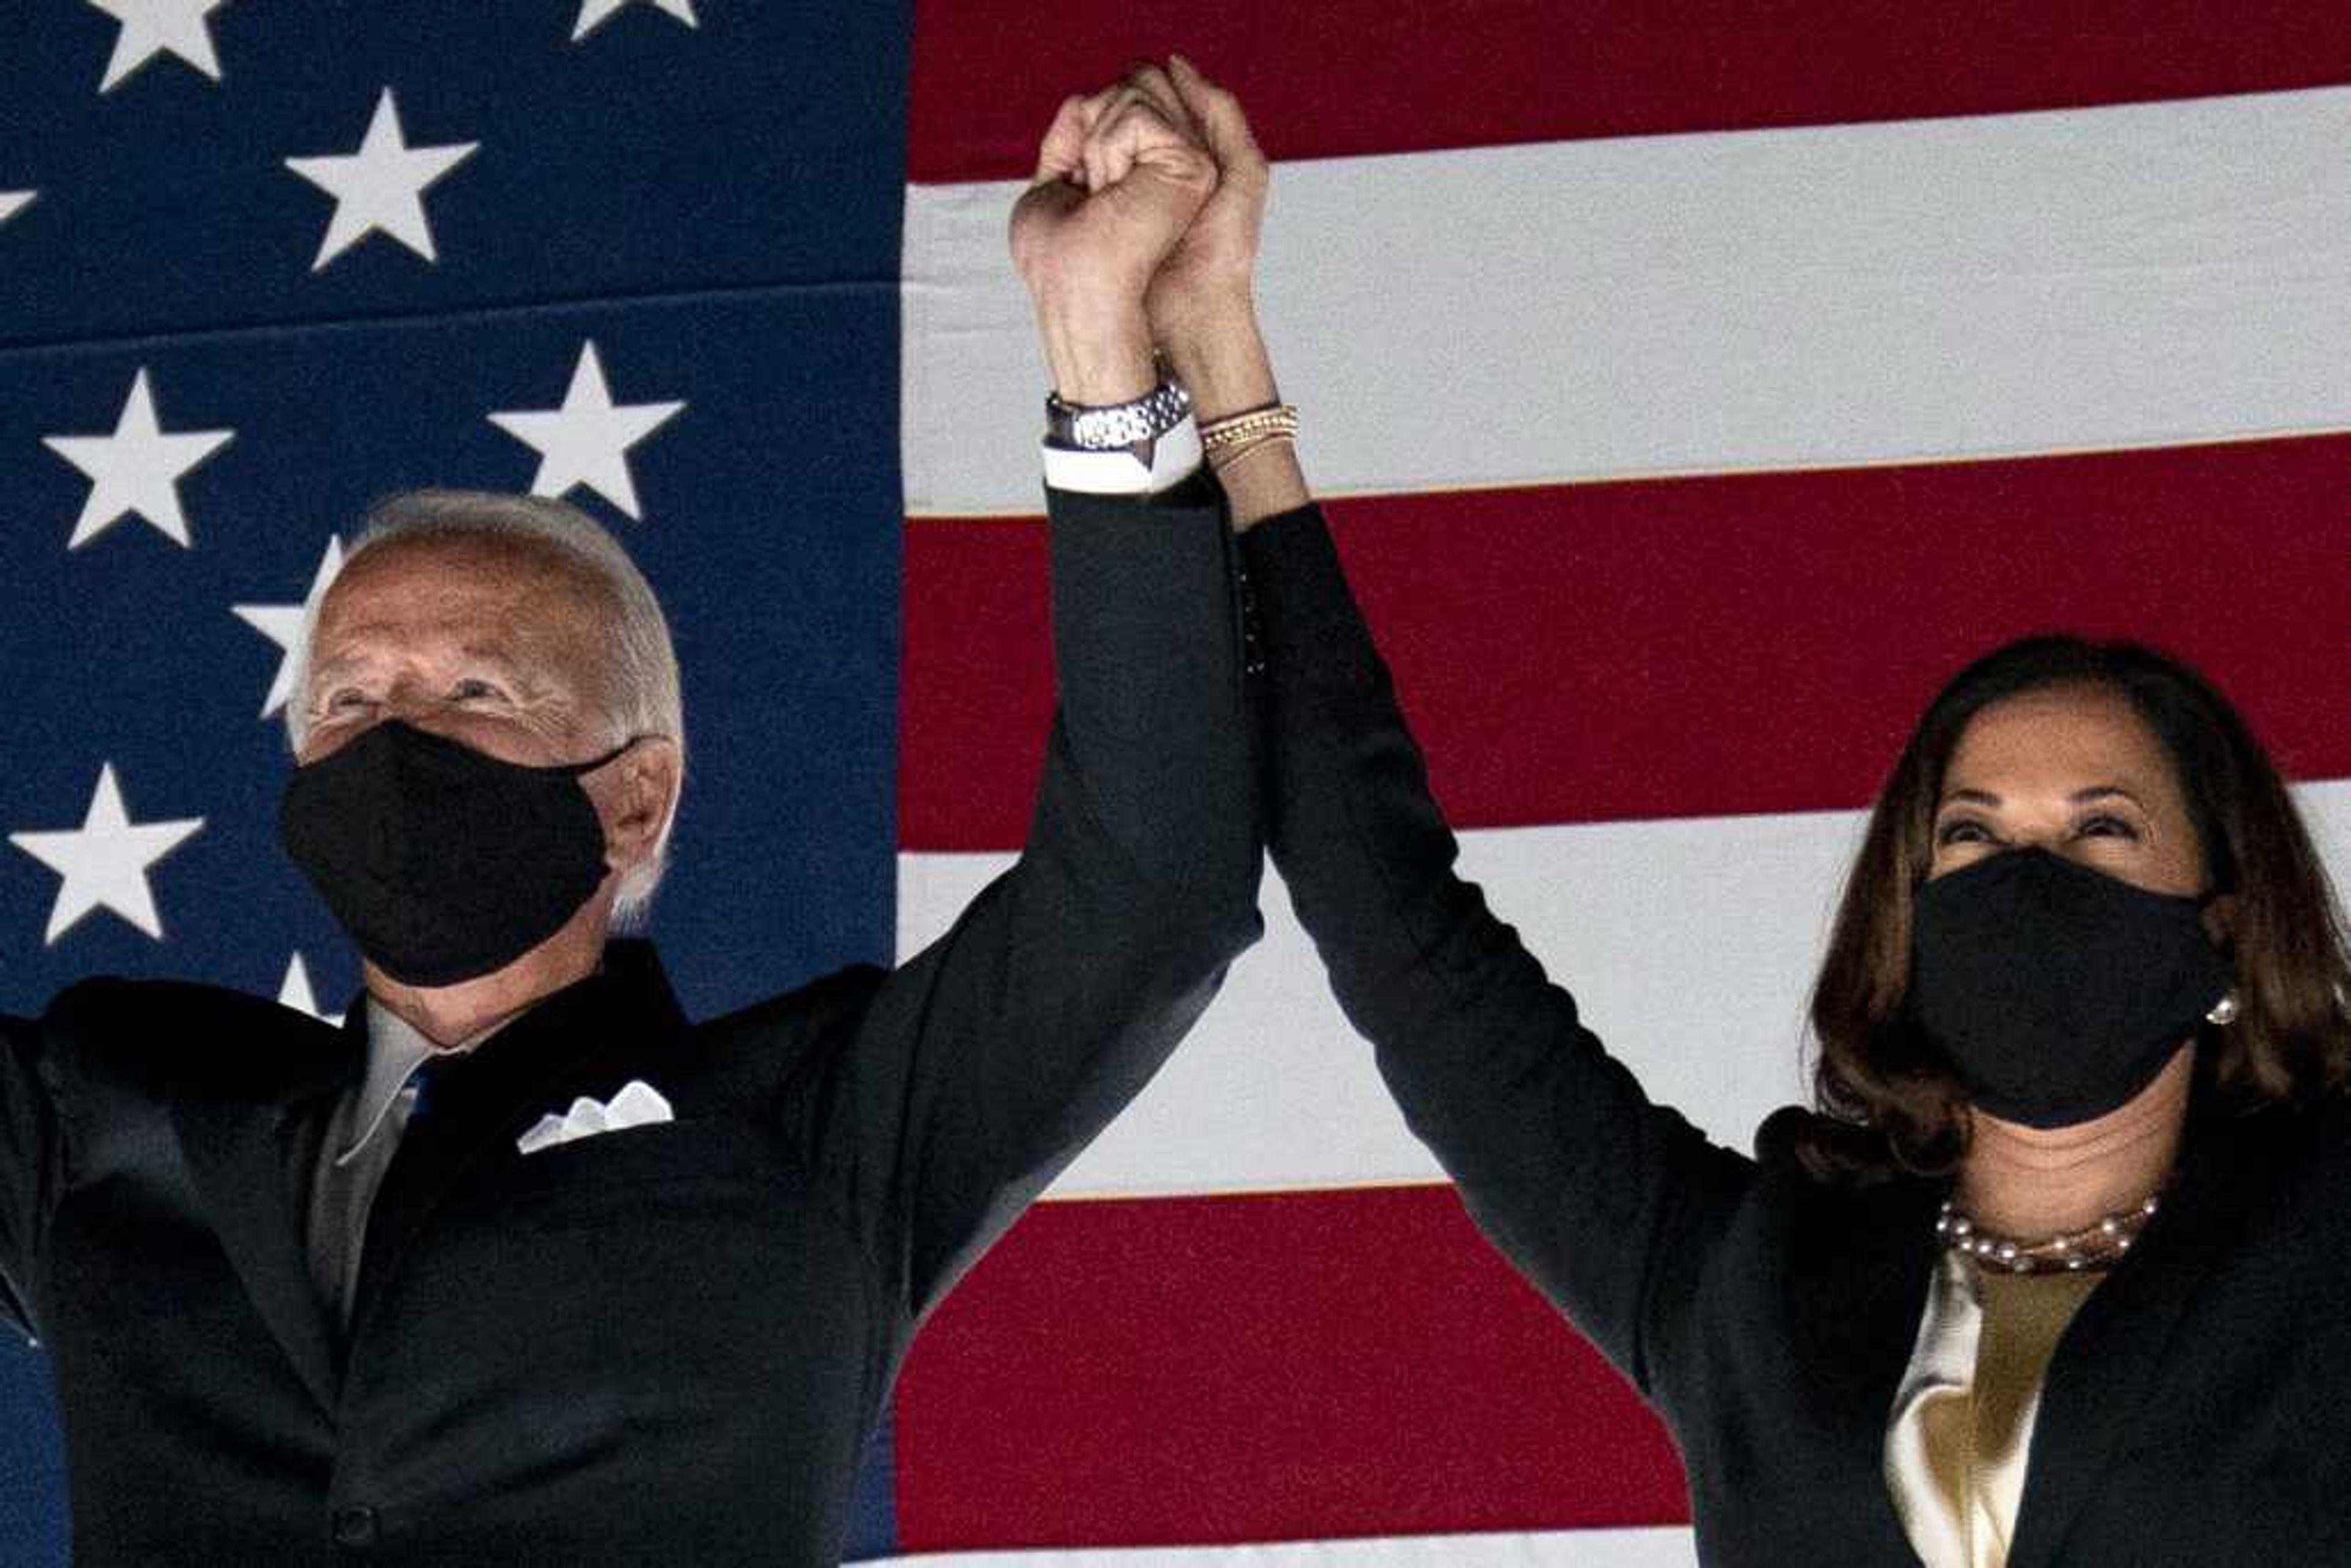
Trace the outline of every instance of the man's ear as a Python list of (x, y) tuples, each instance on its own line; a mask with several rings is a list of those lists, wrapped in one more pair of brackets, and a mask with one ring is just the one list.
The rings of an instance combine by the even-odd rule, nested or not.
[(682, 781), (682, 752), (674, 741), (665, 737), (642, 737), (590, 781), (590, 793), (604, 828), (608, 864), (617, 870), (635, 866), (656, 853), (675, 810)]

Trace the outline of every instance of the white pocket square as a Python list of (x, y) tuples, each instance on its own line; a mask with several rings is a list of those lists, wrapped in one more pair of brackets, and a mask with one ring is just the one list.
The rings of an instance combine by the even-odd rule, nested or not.
[(526, 1155), (577, 1139), (622, 1129), (674, 1121), (674, 1111), (665, 1098), (642, 1080), (632, 1080), (604, 1103), (584, 1096), (575, 1100), (565, 1115), (546, 1114), (516, 1142), (519, 1153)]

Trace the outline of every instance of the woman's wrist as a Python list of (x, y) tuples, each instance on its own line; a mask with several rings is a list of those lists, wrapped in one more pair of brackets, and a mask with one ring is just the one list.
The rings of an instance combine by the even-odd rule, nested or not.
[[(1204, 429), (1235, 415), (1280, 405), (1280, 396), (1252, 298), (1245, 289), (1193, 297), (1175, 305), (1155, 301), (1154, 329), (1167, 366), (1186, 389)], [(1237, 452), (1228, 463), (1209, 456), (1226, 495), (1233, 528), (1239, 532), (1270, 517), (1294, 510), (1311, 499), (1292, 440), (1284, 438)]]
[(1244, 294), (1238, 297), (1197, 303), (1154, 320), (1159, 346), (1172, 371), (1190, 393), (1204, 423), (1280, 402), (1269, 353), (1257, 321), (1254, 301)]
[(1297, 458), (1294, 442), (1285, 439), (1248, 449), (1228, 464), (1214, 468), (1226, 497), (1230, 524), (1235, 532), (1245, 532), (1258, 523), (1307, 505), (1311, 498)]

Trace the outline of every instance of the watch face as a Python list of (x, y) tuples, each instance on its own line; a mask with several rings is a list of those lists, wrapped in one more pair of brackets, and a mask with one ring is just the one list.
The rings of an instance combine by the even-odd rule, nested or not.
[(1089, 412), (1079, 418), (1077, 428), (1079, 444), (1092, 450), (1129, 445), (1146, 438), (1150, 432), (1151, 423), (1140, 405), (1124, 405)]
[(1052, 396), (1048, 402), (1049, 436), (1081, 450), (1113, 450), (1155, 439), (1180, 423), (1189, 412), (1189, 397), (1176, 384), (1164, 382), (1145, 397), (1125, 403), (1107, 405), (1072, 405)]

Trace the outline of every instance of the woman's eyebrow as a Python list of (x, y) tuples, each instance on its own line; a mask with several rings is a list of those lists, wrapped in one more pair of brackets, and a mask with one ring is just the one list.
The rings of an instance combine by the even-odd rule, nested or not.
[[(2143, 802), (2136, 792), (2122, 783), (2104, 783), (2086, 787), (2069, 795), (2069, 803), (2081, 805), (2105, 799), (2120, 799), (2143, 807)], [(2002, 798), (1993, 792), (1975, 788), (1963, 788), (1948, 791), (1939, 804), (1944, 807), (1959, 803), (1995, 807), (2002, 804)]]

